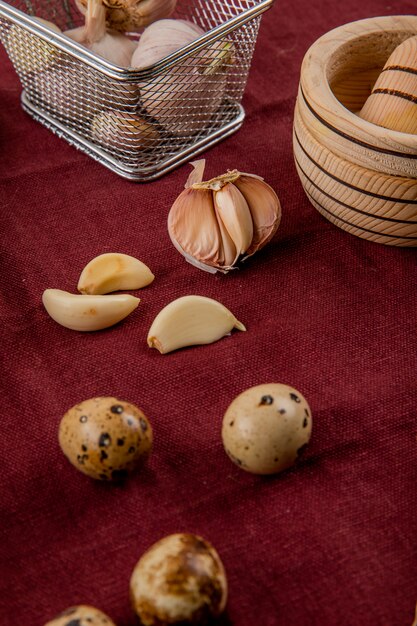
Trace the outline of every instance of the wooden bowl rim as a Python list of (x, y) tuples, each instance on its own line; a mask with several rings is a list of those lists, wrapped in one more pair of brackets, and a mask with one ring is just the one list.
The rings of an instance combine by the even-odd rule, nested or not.
[(334, 29), (326, 33), (314, 42), (305, 55), (301, 67), (300, 87), (304, 98), (319, 120), (346, 139), (364, 143), (370, 147), (375, 146), (396, 156), (406, 156), (417, 159), (417, 135), (399, 132), (376, 125), (363, 119), (345, 107), (336, 97), (330, 87), (327, 77), (328, 66), (334, 55), (341, 46), (359, 39), (371, 34), (377, 34), (383, 31), (410, 31), (410, 37), (417, 33), (417, 16), (409, 15), (399, 15), (368, 18), (348, 23)]

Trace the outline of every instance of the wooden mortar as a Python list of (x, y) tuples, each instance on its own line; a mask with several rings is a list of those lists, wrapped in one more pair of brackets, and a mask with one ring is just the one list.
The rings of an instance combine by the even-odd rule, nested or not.
[(294, 152), (297, 169), (304, 188), (313, 205), (328, 219), (342, 228), (363, 238), (391, 245), (404, 246), (417, 246), (417, 135), (384, 128), (358, 116), (391, 52), (404, 41), (417, 33), (417, 16), (394, 16), (368, 19), (345, 25), (328, 33), (315, 42), (306, 54), (302, 64), (299, 90), (294, 119)]

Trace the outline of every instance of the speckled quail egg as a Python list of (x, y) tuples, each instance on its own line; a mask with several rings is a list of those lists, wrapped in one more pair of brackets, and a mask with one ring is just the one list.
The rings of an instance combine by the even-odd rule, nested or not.
[(76, 405), (66, 412), (60, 423), (59, 430), (59, 443), (64, 454), (73, 465), (83, 473), (93, 478), (103, 480), (119, 479), (123, 478), (145, 460), (151, 449), (153, 437), (151, 425), (142, 411), (133, 404), (110, 397), (96, 397), (82, 402)]
[(204, 624), (212, 618), (220, 615), (225, 608), (227, 597), (227, 582), (224, 568), (217, 552), (206, 540), (192, 534), (179, 533), (168, 536), (155, 543), (141, 558), (134, 569), (131, 577), (130, 588), (133, 607), (144, 626), (165, 626), (179, 624)]
[(256, 474), (270, 474), (277, 473), (293, 465), (310, 439), (312, 426), (312, 416), (308, 403), (299, 391), (285, 384), (272, 383), (259, 385), (246, 390), (234, 399), (224, 415), (222, 427), (222, 437), (225, 450), (231, 460), (244, 470)]
[(79, 605), (67, 609), (60, 614), (54, 619), (46, 624), (44, 626), (115, 626), (114, 622), (109, 617), (99, 610), (91, 606), (83, 605)]

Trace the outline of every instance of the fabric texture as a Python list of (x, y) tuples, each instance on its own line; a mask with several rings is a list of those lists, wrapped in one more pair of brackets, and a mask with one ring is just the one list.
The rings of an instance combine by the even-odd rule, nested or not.
[[(411, 626), (417, 597), (417, 450), (416, 251), (374, 244), (345, 233), (322, 218), (305, 197), (293, 163), (291, 137), (293, 113), (302, 58), (310, 45), (324, 32), (349, 21), (372, 16), (415, 13), (415, 0), (356, 0), (280, 1), (264, 15), (244, 100), (246, 119), (240, 131), (205, 153), (208, 177), (236, 168), (263, 176), (279, 195), (283, 211), (282, 223), (270, 245), (228, 276), (207, 274), (187, 264), (170, 243), (166, 226), (167, 212), (185, 183), (191, 167), (185, 165), (153, 183), (137, 184), (121, 179), (32, 120), (20, 107), (20, 83), (2, 47), (0, 51), (0, 167), (2, 414), (1, 418), (0, 569), (0, 626), (41, 626), (64, 609), (77, 603), (92, 604), (108, 614), (118, 626), (138, 624), (129, 602), (129, 579), (135, 563), (149, 546), (167, 534), (185, 531), (203, 536), (217, 548), (228, 574), (229, 600), (221, 626)], [(265, 382), (286, 382), (306, 396), (313, 413), (313, 437), (298, 466), (274, 477), (258, 477), (240, 470), (224, 453), (220, 434), (223, 414), (236, 395), (248, 387)], [(77, 402), (99, 395), (114, 396), (141, 406), (154, 428), (154, 448), (145, 469), (122, 485), (105, 484), (88, 478), (72, 468), (59, 449), (57, 434), (60, 417)], [(93, 256), (110, 251), (125, 252), (145, 261), (157, 277), (140, 295), (140, 307), (117, 327), (85, 335), (60, 327), (45, 312), (40, 298), (45, 288), (53, 287), (75, 292), (80, 271)], [(146, 346), (146, 334), (157, 312), (171, 300), (190, 293), (217, 298), (247, 326), (247, 333), (235, 333), (210, 346), (194, 347), (163, 356)]]

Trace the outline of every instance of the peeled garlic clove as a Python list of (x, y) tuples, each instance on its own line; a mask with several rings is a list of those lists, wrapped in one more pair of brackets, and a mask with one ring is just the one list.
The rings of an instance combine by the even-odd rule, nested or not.
[[(17, 25), (12, 25), (5, 38), (4, 44), (10, 56), (18, 58), (25, 72), (40, 72), (52, 66), (56, 59), (58, 52), (56, 48), (41, 38), (29, 32)], [(34, 20), (49, 28), (54, 32), (61, 33), (61, 29), (52, 22), (34, 16)]]
[(91, 124), (91, 134), (93, 139), (107, 148), (112, 148), (116, 150), (133, 150), (142, 151), (156, 146), (160, 141), (160, 135), (154, 126), (135, 113), (127, 113), (119, 111), (105, 111), (95, 116)]
[(158, 349), (162, 355), (186, 346), (208, 344), (216, 341), (228, 334), (235, 328), (242, 331), (247, 330), (224, 305), (215, 300), (207, 297), (191, 295), (179, 298), (166, 306), (156, 317), (148, 333), (147, 342), (149, 346)]
[(253, 238), (249, 247), (246, 251), (246, 256), (250, 256), (265, 245), (272, 238), (279, 226), (281, 218), (281, 207), (279, 199), (273, 189), (259, 177), (245, 174), (241, 174), (234, 184), (244, 196), (250, 211), (253, 223)]
[(46, 289), (43, 294), (42, 299), (45, 308), (49, 315), (59, 324), (69, 329), (81, 331), (92, 331), (107, 328), (119, 322), (136, 309), (140, 301), (139, 299), (127, 294), (110, 295), (106, 296), (100, 295), (79, 295), (56, 289)]
[(94, 258), (86, 265), (81, 274), (78, 283), (77, 288), (80, 293), (93, 295), (106, 294), (116, 291), (125, 290), (134, 290), (142, 288), (148, 285), (154, 280), (154, 276), (148, 267), (141, 261), (129, 255), (120, 253), (104, 253)]
[[(239, 190), (234, 184), (229, 182), (224, 185), (220, 190), (213, 193), (216, 210), (236, 248), (237, 255), (242, 254), (248, 249), (251, 244), (253, 236), (253, 227), (252, 220), (248, 205), (245, 198)], [(233, 264), (238, 259), (236, 255)]]
[(220, 235), (215, 215), (211, 191), (199, 191), (192, 189), (185, 189), (173, 204), (168, 217), (168, 231), (175, 246), (183, 253), (187, 253), (193, 258), (198, 258), (200, 262), (209, 265), (215, 265), (219, 263)]

